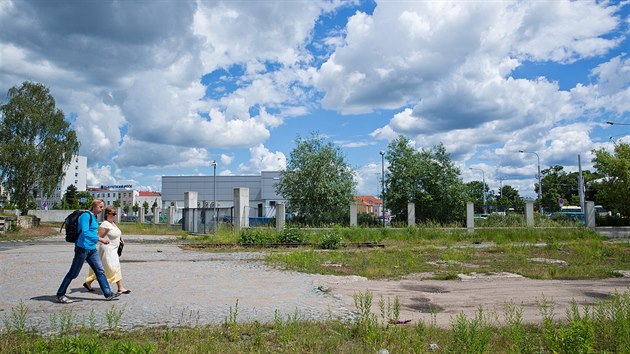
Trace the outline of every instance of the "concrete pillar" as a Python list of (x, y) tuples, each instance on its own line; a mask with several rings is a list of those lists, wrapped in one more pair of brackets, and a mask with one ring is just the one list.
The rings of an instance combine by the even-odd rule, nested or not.
[(197, 208), (197, 199), (198, 193), (196, 192), (185, 192), (184, 195), (184, 208)]
[(175, 224), (175, 213), (176, 207), (172, 205), (170, 206), (169, 207), (169, 212), (168, 221), (169, 225), (171, 225)]
[(153, 223), (155, 224), (159, 224), (160, 220), (159, 221), (159, 216), (160, 208), (156, 206), (156, 207), (153, 208)]
[(350, 226), (357, 226), (357, 204), (353, 203), (351, 203), (350, 206)]
[(585, 226), (591, 228), (595, 228), (596, 224), (594, 201), (585, 201), (585, 207), (584, 214)]
[(467, 232), (471, 233), (472, 232), (474, 231), (474, 203), (470, 202), (466, 202), (466, 224)]
[(285, 225), (285, 205), (283, 204), (276, 204), (276, 227), (278, 231), (282, 231), (284, 229)]
[(408, 226), (415, 226), (415, 204), (413, 203), (408, 203), (407, 207), (408, 221)]
[(118, 207), (117, 210), (117, 214), (115, 218), (115, 222), (120, 224), (123, 211), (122, 207)]
[(249, 188), (234, 188), (234, 225), (236, 232), (249, 227)]
[(533, 227), (534, 225), (534, 201), (530, 199), (529, 199), (525, 201), (525, 216), (526, 226), (529, 227)]
[(145, 219), (145, 211), (144, 207), (140, 207), (139, 209), (139, 213), (138, 222), (143, 223), (144, 223)]

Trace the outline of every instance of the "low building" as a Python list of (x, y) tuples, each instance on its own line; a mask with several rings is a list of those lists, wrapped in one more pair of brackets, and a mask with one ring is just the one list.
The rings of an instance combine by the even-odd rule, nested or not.
[[(231, 217), (233, 213), (235, 188), (249, 188), (249, 217), (275, 217), (277, 204), (286, 203), (285, 199), (276, 192), (275, 185), (280, 181), (280, 171), (264, 171), (259, 175), (235, 176), (216, 176), (216, 182), (213, 176), (163, 176), (161, 192), (164, 210), (170, 206), (176, 206), (179, 211), (184, 208), (184, 196), (186, 192), (197, 192), (197, 208), (213, 208), (215, 200), (219, 220), (224, 217)], [(214, 192), (216, 187), (216, 197)]]
[(357, 213), (364, 213), (373, 214), (374, 216), (378, 216), (382, 215), (382, 207), (383, 205), (382, 200), (373, 196), (354, 196), (355, 200), (357, 204)]
[(105, 206), (113, 206), (115, 201), (119, 200), (122, 208), (126, 206), (132, 207), (135, 205), (142, 207), (146, 201), (149, 206), (147, 213), (151, 213), (151, 210), (154, 204), (161, 208), (162, 204), (162, 197), (160, 193), (148, 191), (138, 191), (133, 189), (131, 185), (123, 185), (121, 186), (111, 186), (89, 187), (86, 189), (94, 199), (103, 199)]

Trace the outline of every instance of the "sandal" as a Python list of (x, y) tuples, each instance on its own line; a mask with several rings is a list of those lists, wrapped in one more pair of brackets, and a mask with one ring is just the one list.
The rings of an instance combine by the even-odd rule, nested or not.
[(89, 291), (89, 292), (93, 292), (96, 290), (92, 288), (85, 282), (83, 284), (83, 287)]

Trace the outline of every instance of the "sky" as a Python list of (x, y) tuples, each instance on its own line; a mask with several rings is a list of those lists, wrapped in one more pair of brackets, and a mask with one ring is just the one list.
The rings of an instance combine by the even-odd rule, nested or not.
[(217, 160), (217, 175), (243, 175), (283, 169), (297, 138), (317, 133), (339, 146), (356, 175), (358, 195), (380, 195), (381, 151), (400, 134), (410, 139), (418, 150), (443, 144), (466, 182), (483, 179), (495, 192), (502, 185), (511, 185), (525, 197), (534, 197), (538, 159), (542, 169), (561, 164), (567, 172), (578, 171), (578, 155), (584, 170), (592, 170), (593, 149), (613, 150), (616, 143), (630, 141), (630, 1), (496, 1), (246, 0), (226, 1), (158, 0), (154, 1), (0, 0), (0, 102), (6, 103), (8, 89), (29, 81), (45, 84), (81, 140), (80, 154), (88, 157), (88, 186), (132, 184), (136, 189), (160, 191), (162, 175), (213, 175), (212, 160)]

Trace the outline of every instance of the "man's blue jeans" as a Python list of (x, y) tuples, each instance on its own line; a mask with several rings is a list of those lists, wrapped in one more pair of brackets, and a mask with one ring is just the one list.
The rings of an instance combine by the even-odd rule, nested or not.
[(80, 273), (84, 262), (86, 261), (93, 270), (105, 297), (112, 295), (112, 292), (106, 277), (104, 271), (97, 249), (91, 250), (84, 249), (75, 245), (74, 256), (70, 269), (64, 278), (57, 292), (57, 297), (64, 296), (72, 280), (76, 278)]

